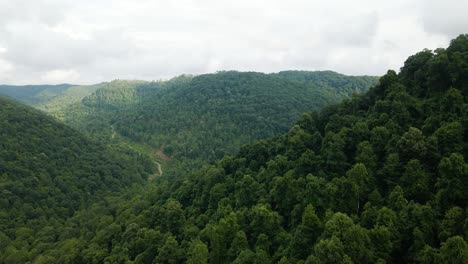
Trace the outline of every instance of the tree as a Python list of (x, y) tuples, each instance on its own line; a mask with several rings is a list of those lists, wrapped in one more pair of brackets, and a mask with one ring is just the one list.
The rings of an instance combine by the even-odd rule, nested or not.
[(255, 263), (256, 255), (255, 253), (248, 249), (244, 250), (243, 250), (232, 263), (235, 264), (252, 263), (252, 264)]
[(438, 250), (435, 249), (428, 245), (425, 245), (423, 249), (419, 251), (415, 257), (415, 261), (418, 263), (425, 264), (436, 264), (441, 263)]
[(468, 188), (468, 173), (467, 166), (465, 163), (464, 158), (461, 154), (453, 153), (447, 158), (443, 158), (439, 164), (439, 177), (437, 180), (438, 193), (437, 194), (439, 203), (445, 208), (449, 204), (463, 205), (467, 203), (467, 198), (465, 192)]
[(370, 178), (367, 169), (365, 165), (361, 163), (358, 163), (353, 166), (346, 174), (348, 179), (356, 186), (357, 190), (357, 195), (358, 193), (356, 204), (357, 204), (356, 208), (356, 212), (359, 213), (361, 200), (364, 200), (368, 197), (363, 197), (366, 192), (367, 194), (369, 189), (370, 191)]
[(358, 225), (353, 225), (351, 228), (347, 229), (343, 235), (342, 242), (346, 253), (351, 259), (355, 263), (373, 263), (373, 260), (371, 248), (372, 245), (367, 230)]
[(377, 168), (377, 158), (374, 152), (371, 144), (367, 141), (360, 142), (357, 148), (356, 162), (364, 164), (368, 170), (369, 174), (375, 173), (375, 172)]
[(462, 125), (458, 122), (453, 122), (446, 124), (439, 128), (433, 133), (437, 141), (438, 148), (442, 156), (448, 155), (452, 153), (461, 152), (463, 148), (463, 130)]
[(253, 179), (250, 175), (245, 175), (242, 179), (236, 182), (236, 203), (237, 207), (248, 206), (256, 202), (257, 198), (261, 191), (260, 188), (259, 183)]
[(399, 211), (400, 211), (407, 206), (408, 202), (405, 198), (403, 189), (401, 187), (397, 185), (392, 191), (389, 195), (388, 199), (388, 203), (389, 207), (398, 212)]
[(463, 227), (466, 218), (462, 208), (455, 206), (446, 211), (444, 218), (441, 223), (439, 235), (440, 240), (443, 241), (447, 240), (450, 237), (458, 235), (463, 235), (464, 232)]
[(251, 236), (256, 237), (262, 233), (266, 235), (271, 238), (281, 229), (280, 223), (281, 219), (280, 215), (276, 212), (272, 211), (267, 205), (263, 204), (258, 204), (251, 209), (251, 221), (249, 227), (251, 231)]
[(401, 183), (405, 188), (405, 192), (407, 197), (416, 201), (422, 203), (430, 199), (430, 179), (426, 172), (418, 160), (412, 159), (406, 164), (403, 175), (401, 179)]
[(160, 249), (158, 254), (153, 261), (154, 264), (174, 264), (181, 263), (184, 257), (182, 250), (179, 247), (178, 243), (175, 238), (174, 236), (168, 236), (162, 248)]
[(426, 155), (427, 147), (425, 141), (425, 137), (419, 129), (414, 127), (410, 127), (408, 131), (404, 133), (398, 142), (398, 148), (400, 157), (403, 161), (407, 161), (413, 158), (420, 159), (424, 158), (425, 153)]
[(302, 217), (302, 221), (300, 225), (296, 229), (294, 233), (293, 238), (291, 242), (291, 256), (296, 259), (305, 259), (309, 255), (312, 248), (309, 246), (314, 244), (321, 233), (323, 228), (320, 220), (315, 213), (315, 210), (313, 206), (309, 204), (305, 209)]
[(330, 238), (326, 239), (322, 239), (315, 245), (314, 250), (314, 254), (320, 262), (325, 264), (330, 263), (330, 264), (341, 263), (352, 263), (349, 258), (346, 254), (342, 243), (335, 235)]
[(337, 213), (333, 214), (331, 218), (326, 222), (324, 231), (322, 235), (324, 237), (328, 237), (335, 236), (339, 238), (341, 238), (345, 231), (352, 227), (354, 224), (351, 218), (350, 218), (345, 214), (341, 213)]
[(463, 110), (464, 100), (463, 96), (460, 90), (454, 88), (450, 88), (446, 93), (441, 103), (442, 105), (442, 109), (443, 113), (447, 116), (449, 120), (461, 114)]
[(332, 132), (328, 132), (323, 140), (323, 143), (321, 151), (323, 157), (325, 157), (325, 167), (328, 171), (338, 175), (344, 172), (346, 167), (348, 166), (347, 157), (344, 152), (345, 142), (341, 136)]
[(395, 235), (396, 234), (392, 234), (386, 226), (382, 226), (378, 225), (377, 226), (370, 230), (369, 234), (371, 241), (371, 242), (373, 249), (373, 254), (374, 254), (376, 258), (387, 259), (389, 259), (389, 257), (393, 247), (392, 239)]
[(385, 183), (386, 187), (392, 189), (399, 183), (399, 179), (401, 174), (400, 161), (399, 155), (396, 153), (392, 153), (388, 155), (383, 167), (383, 169), (380, 176), (384, 179), (380, 181), (383, 183)]
[(235, 237), (232, 242), (227, 254), (230, 260), (234, 260), (242, 251), (248, 249), (249, 246), (248, 243), (246, 235), (244, 231), (241, 230), (237, 232)]
[(182, 227), (185, 222), (185, 218), (184, 213), (182, 206), (179, 201), (173, 199), (169, 199), (166, 203), (161, 209), (157, 219), (161, 224), (163, 231), (169, 232), (173, 232), (175, 234), (179, 234)]
[(443, 242), (440, 250), (440, 254), (441, 260), (447, 263), (458, 264), (463, 264), (468, 263), (468, 246), (466, 242), (463, 238), (459, 236), (449, 238), (446, 242)]
[(335, 190), (333, 190), (334, 196), (334, 202), (330, 203), (333, 205), (334, 210), (350, 214), (355, 213), (359, 202), (359, 192), (358, 185), (353, 182), (352, 180), (347, 177), (340, 177), (332, 179), (332, 185)]
[(373, 151), (374, 150), (377, 155), (378, 159), (383, 159), (386, 150), (386, 146), (390, 138), (391, 134), (386, 127), (382, 126), (375, 126), (371, 131), (370, 142), (372, 146)]
[(207, 264), (208, 262), (208, 248), (201, 240), (197, 239), (192, 242), (192, 250), (191, 250), (187, 260), (187, 264)]

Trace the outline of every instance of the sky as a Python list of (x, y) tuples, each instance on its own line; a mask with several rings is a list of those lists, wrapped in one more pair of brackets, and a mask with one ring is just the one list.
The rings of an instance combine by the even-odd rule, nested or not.
[(399, 70), (407, 57), (425, 48), (432, 49), (448, 46), (450, 40), (463, 33), (468, 33), (468, 1), (463, 0), (361, 0), (323, 0), (238, 0), (234, 1), (212, 0), (0, 0), (0, 84), (54, 84), (63, 83), (88, 84), (119, 79), (161, 80), (184, 74), (200, 74), (226, 70), (274, 72), (285, 70), (331, 70), (350, 75), (382, 75), (389, 69)]

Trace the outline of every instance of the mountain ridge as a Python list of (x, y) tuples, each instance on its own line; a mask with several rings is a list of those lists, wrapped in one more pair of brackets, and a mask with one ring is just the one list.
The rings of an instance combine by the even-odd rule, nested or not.
[[(365, 90), (375, 82), (376, 77), (351, 77), (331, 72), (291, 72), (279, 74), (269, 74), (254, 72), (223, 71), (217, 73), (194, 76), (181, 75), (168, 81), (147, 82), (118, 89), (99, 89), (83, 99), (81, 103), (72, 105), (57, 115), (67, 123), (106, 141), (112, 136), (109, 128), (111, 124), (121, 138), (146, 144), (156, 150), (163, 149), (169, 155), (187, 164), (177, 164), (173, 167), (193, 168), (205, 161), (221, 157), (226, 153), (234, 154), (241, 145), (260, 138), (264, 138), (287, 130), (288, 126), (305, 111), (318, 108)], [(297, 75), (305, 79), (299, 80)]]

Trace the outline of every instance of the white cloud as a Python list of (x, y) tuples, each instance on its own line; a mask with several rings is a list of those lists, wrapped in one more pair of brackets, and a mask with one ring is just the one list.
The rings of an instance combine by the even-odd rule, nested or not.
[[(7, 61), (3, 60), (0, 57), (0, 80), (4, 80), (6, 82), (12, 82), (16, 80), (11, 80), (12, 72), (14, 69), (13, 65)], [(1, 55), (1, 51), (0, 53)]]
[(424, 2), (422, 12), (422, 17), (424, 25), (424, 28), (427, 32), (440, 34), (452, 39), (461, 33), (467, 33), (468, 29), (468, 18), (467, 14), (468, 6), (468, 1), (452, 0), (428, 0)]
[[(321, 70), (330, 69), (349, 74), (384, 74), (388, 68), (399, 69), (406, 57), (424, 48), (434, 48), (446, 46), (449, 40), (468, 27), (458, 0), (452, 0), (451, 9), (441, 7), (440, 2), (433, 0), (356, 1), (338, 0), (323, 1), (313, 0), (240, 0), (236, 1), (216, 0), (99, 0), (83, 0), (79, 1), (63, 0), (0, 0), (0, 47), (4, 47), (4, 52), (0, 52), (0, 61), (10, 69), (0, 73), (0, 83), (17, 83), (70, 82), (91, 83), (119, 78), (142, 79), (154, 79), (167, 78), (184, 73), (198, 74), (220, 70), (247, 70), (271, 72), (290, 69)], [(435, 13), (439, 9), (443, 10), (442, 14)]]
[(41, 75), (41, 80), (46, 83), (71, 83), (75, 82), (79, 80), (80, 74), (77, 72), (73, 70), (63, 70), (57, 69), (59, 70), (54, 70), (48, 71)]

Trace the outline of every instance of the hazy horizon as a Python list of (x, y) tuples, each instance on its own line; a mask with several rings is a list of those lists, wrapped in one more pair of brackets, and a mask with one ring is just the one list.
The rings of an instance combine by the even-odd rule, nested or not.
[(351, 75), (345, 74), (331, 70), (298, 70), (294, 69), (290, 70), (286, 69), (281, 71), (273, 72), (246, 71), (230, 70), (222, 70), (214, 72), (210, 72), (198, 74), (183, 73), (168, 78), (154, 79), (127, 79), (119, 78), (107, 80), (102, 81), (94, 83), (69, 83), (65, 82), (61, 83), (40, 83), (34, 84), (26, 83), (22, 84), (8, 83), (0, 83), (0, 85), (11, 86), (25, 86), (48, 85), (53, 85), (57, 86), (62, 85), (67, 85), (80, 86), (91, 85), (115, 81), (136, 81), (149, 82), (168, 81), (175, 78), (182, 76), (192, 76), (194, 77), (206, 74), (214, 74), (222, 72), (229, 72), (250, 73), (255, 72), (253, 73), (272, 74), (277, 74), (281, 72), (295, 71), (302, 72), (302, 71), (307, 72), (333, 72), (347, 76), (358, 77), (370, 76), (373, 77), (379, 77), (382, 75)]

